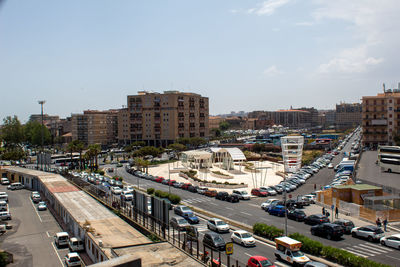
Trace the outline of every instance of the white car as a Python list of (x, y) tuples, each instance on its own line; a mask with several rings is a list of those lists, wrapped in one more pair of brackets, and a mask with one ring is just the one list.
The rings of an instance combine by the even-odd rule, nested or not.
[(244, 190), (233, 190), (232, 193), (234, 195), (236, 195), (240, 198), (238, 199), (245, 200), (249, 200), (250, 198), (250, 194), (248, 194), (248, 192)]
[(22, 183), (17, 182), (15, 183), (13, 183), (7, 186), (7, 189), (12, 190), (17, 190), (24, 189), (24, 185), (20, 184)]
[(11, 214), (7, 211), (4, 211), (0, 212), (0, 219), (3, 220), (10, 220), (12, 219)]
[(390, 247), (397, 248), (395, 249), (400, 249), (400, 234), (397, 234), (386, 237), (382, 237), (380, 240), (380, 243), (383, 245)]
[(71, 266), (81, 266), (81, 258), (80, 258), (78, 253), (74, 252), (70, 253), (69, 253), (65, 256), (65, 260), (66, 266), (70, 267)]
[(42, 211), (47, 210), (47, 206), (45, 202), (43, 201), (42, 201), (38, 203), (37, 209), (38, 211)]
[(122, 189), (121, 188), (117, 186), (113, 186), (112, 188), (111, 186), (111, 192), (116, 195), (120, 195), (122, 193)]
[(212, 218), (207, 221), (207, 228), (214, 231), (219, 232), (229, 232), (230, 227), (229, 226), (227, 223), (220, 219), (216, 218)]
[(129, 191), (126, 190), (121, 193), (121, 198), (125, 200), (126, 201), (132, 201), (133, 199), (133, 194)]
[(384, 238), (384, 233), (382, 229), (379, 227), (372, 225), (366, 225), (368, 226), (356, 227), (351, 230), (352, 237), (360, 237), (365, 238), (369, 241), (371, 242), (374, 241), (379, 241), (383, 236)]
[(126, 186), (124, 189), (124, 191), (129, 191), (131, 194), (134, 190), (134, 187), (132, 186)]
[(237, 230), (232, 233), (231, 238), (232, 242), (234, 242), (242, 245), (243, 246), (254, 246), (256, 245), (254, 237), (248, 232), (243, 230)]
[(331, 162), (330, 164), (329, 162), (328, 167), (330, 169), (334, 168), (334, 166)]
[(280, 201), (277, 199), (271, 198), (273, 199), (269, 199), (265, 201), (265, 202), (261, 204), (261, 209), (266, 210), (275, 202), (276, 202)]

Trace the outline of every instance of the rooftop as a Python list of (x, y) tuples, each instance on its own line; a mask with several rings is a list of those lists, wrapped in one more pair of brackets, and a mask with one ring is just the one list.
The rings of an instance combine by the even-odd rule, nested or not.
[(374, 190), (381, 189), (383, 188), (367, 184), (356, 184), (352, 185), (339, 185), (332, 187), (334, 188), (343, 189), (348, 188), (356, 190)]

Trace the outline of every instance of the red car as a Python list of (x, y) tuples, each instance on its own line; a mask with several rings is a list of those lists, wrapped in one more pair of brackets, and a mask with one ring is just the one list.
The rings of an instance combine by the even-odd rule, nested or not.
[(174, 183), (176, 183), (176, 180), (170, 180), (168, 183), (168, 185), (173, 186)]
[(189, 186), (191, 186), (191, 184), (189, 183), (185, 183), (181, 188), (181, 189), (186, 190), (188, 190)]
[(251, 194), (255, 196), (263, 197), (267, 197), (268, 196), (268, 192), (265, 191), (258, 188), (255, 188), (251, 190)]
[(253, 256), (251, 257), (250, 257), (246, 266), (249, 267), (275, 267), (275, 265), (268, 260), (268, 258), (261, 256)]
[(159, 177), (154, 180), (154, 181), (159, 183), (163, 183), (161, 182), (165, 179), (161, 177)]

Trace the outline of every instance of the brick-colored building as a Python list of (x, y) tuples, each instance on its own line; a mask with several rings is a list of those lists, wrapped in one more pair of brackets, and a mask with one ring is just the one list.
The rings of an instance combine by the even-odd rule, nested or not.
[(384, 89), (384, 93), (380, 93), (375, 96), (364, 96), (362, 99), (362, 118), (363, 136), (362, 141), (363, 145), (371, 147), (376, 147), (379, 145), (394, 145), (395, 143), (393, 139), (396, 136), (400, 135), (400, 89)]
[(335, 121), (336, 129), (343, 130), (353, 128), (361, 124), (362, 118), (361, 120), (362, 114), (362, 107), (360, 103), (341, 103), (336, 105), (336, 114)]
[(117, 142), (118, 128), (118, 110), (109, 110), (103, 111), (91, 110), (87, 110), (80, 114), (72, 114), (71, 119), (71, 124), (72, 140), (78, 140), (82, 141), (85, 145), (95, 144), (99, 144), (103, 146), (108, 146)]
[(174, 142), (177, 138), (184, 137), (198, 137), (207, 138), (209, 135), (209, 102), (208, 97), (203, 97), (199, 94), (174, 91), (164, 91), (164, 93), (156, 93), (144, 91), (140, 91), (137, 95), (128, 95), (127, 102), (130, 123), (126, 126), (120, 127), (120, 130), (129, 132), (129, 142), (140, 141), (145, 141), (148, 145), (161, 146), (165, 146)]

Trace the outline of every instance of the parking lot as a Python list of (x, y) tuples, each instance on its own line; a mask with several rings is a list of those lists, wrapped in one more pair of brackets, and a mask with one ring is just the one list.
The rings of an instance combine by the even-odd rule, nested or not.
[(0, 186), (0, 191), (7, 192), (9, 199), (9, 209), (13, 220), (7, 221), (9, 225), (12, 225), (12, 229), (0, 236), (1, 248), (12, 253), (14, 257), (14, 262), (8, 266), (63, 266), (63, 259), (69, 248), (59, 249), (55, 247), (53, 237), (55, 233), (62, 231), (54, 218), (48, 210), (42, 211), (37, 211), (36, 205), (30, 199), (31, 192), (27, 190), (14, 190), (16, 191), (7, 190), (6, 186)]

